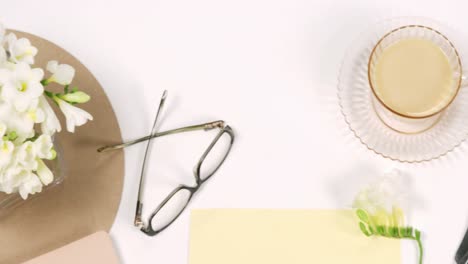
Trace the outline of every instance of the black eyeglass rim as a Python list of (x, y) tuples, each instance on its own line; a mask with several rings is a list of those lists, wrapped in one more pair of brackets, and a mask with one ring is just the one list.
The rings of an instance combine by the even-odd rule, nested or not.
[[(227, 126), (222, 130), (221, 130), (204, 153), (198, 162), (195, 168), (194, 172), (197, 183), (197, 185), (199, 185), (207, 181), (211, 176), (215, 174), (223, 164), (229, 154), (234, 143), (234, 134), (232, 129), (228, 126)], [(219, 164), (206, 178), (202, 179), (201, 178), (200, 173), (201, 175), (201, 167), (206, 158), (213, 148), (218, 142), (219, 140), (226, 132), (230, 137), (230, 143), (226, 152), (226, 153), (222, 159)]]
[[(198, 190), (199, 186), (194, 187), (190, 187), (185, 185), (180, 185), (175, 189), (164, 199), (153, 213), (149, 217), (147, 226), (142, 228), (141, 229), (142, 232), (150, 236), (154, 236), (163, 231), (173, 223), (182, 213), (188, 205), (196, 191)], [(153, 229), (152, 224), (152, 220), (163, 207), (180, 191), (182, 191), (183, 190), (187, 190), (191, 193), (190, 194), (185, 204), (173, 219), (168, 223), (162, 227), (158, 229)]]
[[(212, 177), (219, 169), (223, 164), (230, 153), (235, 139), (235, 135), (231, 127), (227, 125), (220, 131), (210, 144), (206, 151), (205, 151), (195, 167), (194, 174), (196, 181), (196, 186), (194, 187), (184, 185), (180, 185), (171, 192), (158, 206), (149, 217), (148, 221), (146, 226), (140, 229), (144, 233), (150, 236), (154, 236), (167, 229), (170, 225), (176, 221), (190, 203), (194, 195), (206, 181)], [(191, 192), (185, 204), (172, 220), (165, 225), (158, 229), (153, 229), (152, 224), (152, 220), (158, 213), (178, 192), (184, 190)], [(202, 180), (201, 181), (200, 174), (200, 170), (204, 160), (225, 132), (230, 136), (230, 143), (227, 150), (225, 155), (218, 165), (209, 176)]]

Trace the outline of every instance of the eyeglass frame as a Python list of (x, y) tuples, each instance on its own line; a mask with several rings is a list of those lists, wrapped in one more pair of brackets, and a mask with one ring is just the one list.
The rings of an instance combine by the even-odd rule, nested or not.
[[(178, 128), (161, 132), (156, 132), (156, 125), (162, 108), (163, 108), (168, 91), (164, 91), (153, 124), (151, 133), (147, 136), (131, 141), (116, 145), (106, 146), (99, 148), (97, 152), (104, 152), (124, 148), (147, 140), (147, 143), (140, 178), (137, 203), (135, 212), (134, 225), (139, 228), (144, 233), (149, 236), (154, 236), (163, 231), (176, 221), (189, 204), (195, 194), (205, 182), (213, 176), (224, 163), (232, 148), (235, 139), (235, 135), (231, 127), (227, 125), (222, 120), (206, 123)], [(146, 173), (146, 166), (148, 155), (152, 145), (151, 143), (154, 138), (175, 134), (193, 131), (202, 130), (208, 131), (219, 127), (219, 132), (204, 152), (194, 168), (195, 186), (190, 186), (182, 184), (175, 188), (156, 208), (151, 214), (148, 220), (148, 224), (145, 224), (142, 218), (143, 203), (142, 202), (142, 190)], [(190, 194), (185, 204), (174, 217), (174, 218), (162, 227), (155, 230), (151, 224), (153, 219), (164, 206), (181, 190), (187, 190)], [(230, 140), (228, 148), (222, 159), (216, 167), (206, 178), (202, 179), (200, 175), (201, 167), (206, 158), (218, 141), (226, 133), (230, 136)]]

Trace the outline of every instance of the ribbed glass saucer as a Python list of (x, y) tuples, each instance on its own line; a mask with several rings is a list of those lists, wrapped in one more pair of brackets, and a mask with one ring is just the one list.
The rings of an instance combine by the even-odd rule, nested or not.
[(415, 17), (403, 17), (390, 19), (377, 23), (362, 34), (349, 49), (343, 61), (339, 75), (338, 88), (338, 94), (341, 110), (349, 127), (358, 139), (369, 149), (385, 157), (402, 162), (418, 162), (427, 161), (438, 158), (453, 150), (463, 142), (468, 136), (468, 86), (464, 83), (453, 103), (445, 110), (440, 119), (432, 128), (418, 134), (407, 134), (395, 131), (380, 120), (374, 109), (373, 102), (374, 98), (368, 80), (368, 64), (370, 55), (375, 45), (385, 34), (399, 27), (410, 25), (420, 25), (432, 28), (440, 32), (450, 40), (458, 51), (464, 71), (465, 77), (467, 72), (468, 58), (465, 46), (468, 45), (465, 37), (461, 35), (459, 31), (430, 19)]

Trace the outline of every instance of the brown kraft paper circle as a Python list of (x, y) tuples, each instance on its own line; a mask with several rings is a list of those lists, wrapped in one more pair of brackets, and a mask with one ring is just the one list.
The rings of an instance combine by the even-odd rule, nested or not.
[[(54, 60), (71, 65), (76, 69), (76, 74), (71, 87), (77, 87), (91, 96), (91, 101), (79, 106), (93, 115), (94, 120), (76, 129), (74, 134), (67, 132), (63, 115), (52, 102), (51, 104), (60, 120), (62, 125), (62, 132), (58, 133), (56, 137), (63, 150), (62, 152), (66, 174), (63, 183), (44, 192), (8, 213), (5, 217), (0, 218), (0, 264), (6, 264), (19, 263), (48, 252), (100, 230), (109, 230), (113, 224), (119, 205), (123, 186), (124, 168), (124, 151), (116, 151), (110, 155), (99, 155), (96, 150), (101, 145), (122, 142), (120, 129), (113, 109), (103, 89), (88, 69), (69, 53), (56, 45), (42, 38), (26, 33), (14, 31), (18, 38), (26, 36), (39, 51), (34, 66), (45, 70), (48, 60)], [(61, 87), (52, 84), (47, 86), (47, 90), (61, 91)]]

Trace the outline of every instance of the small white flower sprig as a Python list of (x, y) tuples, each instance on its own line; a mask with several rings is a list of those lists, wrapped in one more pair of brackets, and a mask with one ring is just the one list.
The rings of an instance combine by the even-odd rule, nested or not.
[(405, 189), (403, 176), (405, 177), (401, 171), (394, 169), (386, 174), (376, 182), (359, 192), (354, 201), (353, 207), (356, 211), (356, 214), (359, 219), (359, 226), (362, 232), (367, 236), (377, 236), (396, 239), (408, 239), (416, 241), (419, 249), (419, 264), (422, 264), (423, 256), (423, 246), (421, 238), (421, 231), (413, 227), (406, 224), (405, 214), (402, 206), (407, 198), (407, 194)]
[[(43, 161), (56, 159), (57, 154), (54, 149), (52, 137), (57, 132), (61, 132), (61, 125), (54, 111), (48, 101), (49, 99), (57, 105), (65, 116), (67, 130), (73, 133), (76, 126), (80, 126), (93, 119), (89, 113), (75, 106), (77, 104), (84, 103), (90, 100), (89, 96), (76, 88), (70, 88), (76, 71), (72, 66), (51, 61), (47, 65), (47, 71), (51, 73), (48, 79), (44, 77), (44, 71), (40, 68), (33, 67), (35, 57), (38, 51), (27, 38), (19, 38), (13, 33), (6, 34), (4, 26), (0, 23), (0, 192), (11, 193), (19, 193), (23, 199), (27, 199), (28, 195), (37, 193), (42, 191), (42, 187), (53, 182), (54, 176), (52, 172)], [(56, 83), (64, 87), (63, 93), (53, 93), (44, 88), (51, 83)]]

